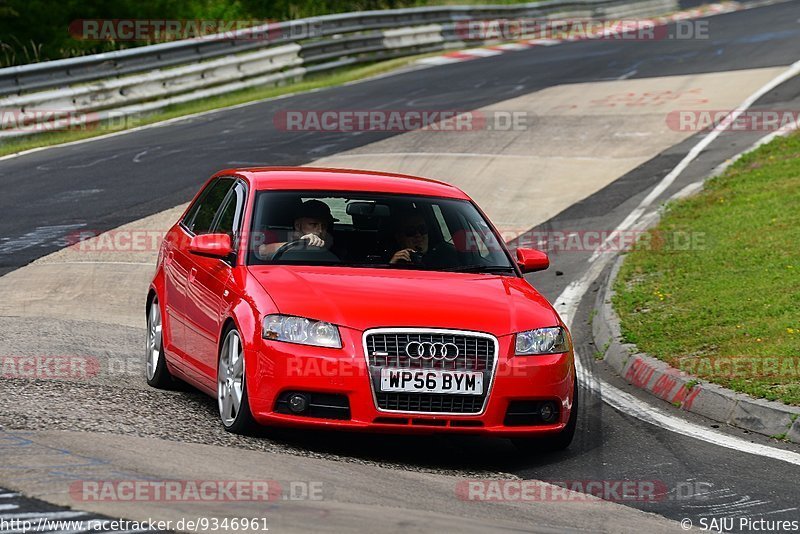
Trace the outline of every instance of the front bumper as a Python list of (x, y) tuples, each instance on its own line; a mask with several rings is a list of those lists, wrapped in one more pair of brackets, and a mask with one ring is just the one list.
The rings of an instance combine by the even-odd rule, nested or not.
[[(456, 414), (416, 413), (379, 410), (376, 405), (362, 342), (363, 332), (341, 329), (343, 349), (332, 349), (263, 340), (257, 350), (246, 355), (247, 369), (247, 387), (251, 410), (257, 422), (267, 425), (332, 428), (384, 432), (489, 434), (509, 437), (556, 433), (563, 429), (569, 419), (574, 393), (574, 358), (572, 352), (545, 356), (514, 356), (513, 335), (497, 338), (498, 346), (497, 363), (483, 411), (478, 414)], [(343, 395), (349, 402), (349, 411), (347, 419), (332, 419), (276, 412), (279, 396), (290, 391)], [(524, 426), (508, 426), (506, 418), (510, 404), (515, 401), (554, 401), (561, 411), (556, 423)]]

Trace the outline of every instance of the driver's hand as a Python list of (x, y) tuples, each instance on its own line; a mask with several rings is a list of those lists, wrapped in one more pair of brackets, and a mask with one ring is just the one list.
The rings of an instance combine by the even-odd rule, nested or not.
[(323, 248), (326, 242), (321, 238), (315, 234), (310, 233), (301, 237), (300, 239), (306, 241), (308, 246)]
[(259, 259), (264, 259), (271, 255), (268, 247), (267, 244), (262, 244), (258, 246), (256, 253)]
[(412, 262), (411, 258), (411, 254), (414, 249), (410, 248), (406, 248), (408, 249), (403, 249), (396, 252), (391, 259), (389, 263), (393, 264), (401, 262), (410, 263)]

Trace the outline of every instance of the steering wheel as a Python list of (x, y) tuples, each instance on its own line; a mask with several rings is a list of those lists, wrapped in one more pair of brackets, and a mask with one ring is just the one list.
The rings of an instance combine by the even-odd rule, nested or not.
[(273, 261), (277, 260), (287, 251), (305, 242), (303, 241), (305, 240), (299, 239), (289, 242), (288, 242), (283, 245), (276, 250), (271, 259)]

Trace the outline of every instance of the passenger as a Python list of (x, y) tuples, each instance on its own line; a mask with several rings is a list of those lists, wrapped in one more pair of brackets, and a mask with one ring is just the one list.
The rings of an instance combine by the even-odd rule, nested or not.
[(407, 264), (438, 268), (455, 266), (458, 260), (455, 248), (451, 244), (444, 242), (431, 246), (429, 235), (429, 229), (425, 218), (421, 212), (410, 210), (401, 213), (393, 222), (393, 236), (399, 248), (392, 256), (388, 263), (393, 264)]
[(414, 211), (404, 212), (395, 219), (393, 227), (393, 234), (395, 241), (401, 248), (394, 253), (389, 262), (391, 264), (403, 263), (416, 264), (422, 263), (422, 257), (428, 252), (429, 240), (427, 224), (422, 214)]

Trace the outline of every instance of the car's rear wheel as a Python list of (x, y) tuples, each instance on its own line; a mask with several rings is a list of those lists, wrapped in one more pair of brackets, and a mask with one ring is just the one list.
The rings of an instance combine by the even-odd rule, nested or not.
[(158, 297), (154, 296), (148, 309), (147, 318), (147, 338), (145, 362), (146, 377), (148, 385), (156, 388), (163, 389), (167, 388), (172, 385), (173, 381), (172, 377), (166, 365), (163, 343), (163, 326), (161, 310), (159, 304)]
[(513, 438), (511, 442), (522, 452), (555, 452), (564, 450), (568, 448), (573, 440), (576, 431), (579, 407), (579, 395), (577, 377), (574, 382), (573, 403), (569, 419), (565, 427), (560, 432), (556, 434), (538, 437)]
[(255, 425), (249, 405), (246, 388), (245, 355), (239, 332), (232, 326), (225, 335), (220, 354), (218, 366), (218, 403), (221, 421), (227, 431), (240, 434), (250, 432)]

